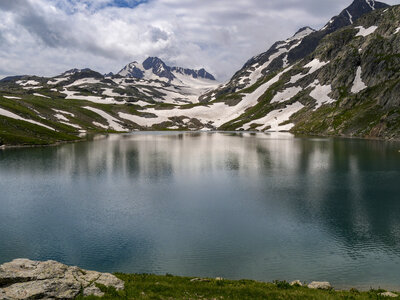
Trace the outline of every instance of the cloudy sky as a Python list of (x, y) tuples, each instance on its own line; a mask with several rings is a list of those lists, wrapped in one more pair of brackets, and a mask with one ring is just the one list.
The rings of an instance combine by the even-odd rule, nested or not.
[[(103, 73), (116, 72), (129, 62), (136, 60), (141, 61), (148, 56), (158, 56), (170, 65), (194, 68), (204, 67), (216, 76), (221, 81), (226, 80), (252, 56), (266, 50), (275, 41), (285, 39), (293, 34), (298, 28), (308, 25), (319, 30), (334, 14), (335, 16), (353, 0), (181, 0), (0, 0), (0, 78), (8, 75), (31, 74), (46, 76), (55, 76), (68, 69), (88, 67)], [(400, 0), (388, 0), (387, 4), (399, 4)]]

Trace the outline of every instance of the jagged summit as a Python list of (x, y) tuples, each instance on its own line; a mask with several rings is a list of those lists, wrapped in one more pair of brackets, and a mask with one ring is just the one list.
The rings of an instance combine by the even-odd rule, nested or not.
[(151, 80), (166, 80), (170, 82), (178, 78), (176, 76), (182, 75), (194, 78), (195, 79), (205, 79), (215, 81), (215, 77), (204, 69), (196, 70), (179, 67), (171, 67), (165, 64), (160, 58), (156, 57), (149, 57), (141, 64), (136, 61), (133, 62), (124, 67), (118, 74), (123, 77), (129, 77), (141, 79), (145, 78)]
[(286, 40), (286, 42), (288, 41), (299, 40), (312, 33), (316, 31), (312, 28), (308, 26), (307, 26), (299, 29), (293, 36)]
[(335, 31), (338, 29), (352, 24), (363, 15), (372, 11), (378, 9), (389, 7), (387, 4), (380, 2), (372, 0), (354, 0), (351, 5), (346, 8), (338, 15), (333, 17), (320, 31), (326, 31), (330, 33)]
[(166, 65), (162, 60), (157, 57), (148, 57), (142, 64), (143, 68), (146, 70), (151, 70), (152, 74), (159, 76), (159, 77), (168, 79), (168, 81), (171, 81), (175, 78), (171, 71), (171, 68)]

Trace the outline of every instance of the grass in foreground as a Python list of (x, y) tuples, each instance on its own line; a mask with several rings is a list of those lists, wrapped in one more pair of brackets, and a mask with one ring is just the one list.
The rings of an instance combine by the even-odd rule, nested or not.
[[(164, 276), (148, 275), (135, 275), (115, 274), (121, 279), (125, 281), (125, 290), (117, 292), (113, 289), (109, 289), (100, 287), (106, 294), (102, 299), (313, 299), (317, 300), (330, 299), (390, 299), (379, 295), (384, 290), (372, 290), (368, 292), (360, 292), (356, 290), (346, 291), (332, 291), (313, 290), (303, 287), (292, 287), (287, 282), (265, 283), (248, 280), (240, 280), (238, 281), (210, 279), (205, 281), (190, 281), (194, 278), (181, 277), (177, 277), (169, 275)], [(98, 297), (89, 296), (91, 297), (78, 297), (78, 300), (86, 299), (101, 299)]]

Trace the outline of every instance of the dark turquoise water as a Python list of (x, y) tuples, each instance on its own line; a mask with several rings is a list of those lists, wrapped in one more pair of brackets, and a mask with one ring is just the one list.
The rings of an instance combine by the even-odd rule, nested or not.
[(52, 259), (94, 270), (202, 276), (233, 278), (250, 278), (264, 281), (281, 280), (328, 280), (336, 287), (367, 288), (371, 286), (400, 289), (400, 144), (388, 142), (321, 138), (296, 138), (282, 134), (176, 133), (138, 133), (110, 136), (103, 140), (45, 148), (0, 150), (0, 263), (22, 257), (41, 260)]

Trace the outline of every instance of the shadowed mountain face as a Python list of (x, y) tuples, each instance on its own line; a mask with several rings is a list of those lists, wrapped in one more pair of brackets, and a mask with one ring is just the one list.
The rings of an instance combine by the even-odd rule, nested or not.
[(377, 9), (389, 7), (387, 4), (371, 0), (355, 0), (351, 5), (342, 11), (339, 15), (334, 17), (320, 30), (311, 34), (303, 39), (300, 45), (291, 51), (288, 55), (288, 59), (289, 63), (292, 63), (307, 56), (315, 50), (321, 40), (327, 35), (334, 32), (343, 27), (354, 24), (360, 17)]

